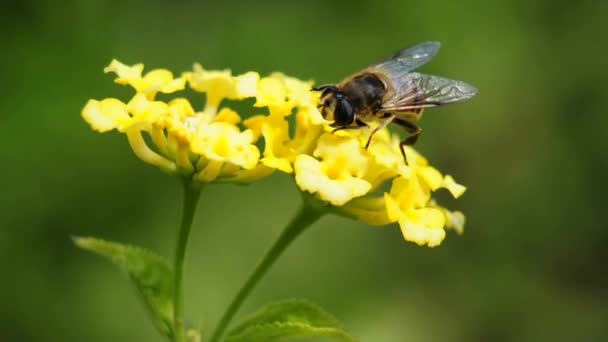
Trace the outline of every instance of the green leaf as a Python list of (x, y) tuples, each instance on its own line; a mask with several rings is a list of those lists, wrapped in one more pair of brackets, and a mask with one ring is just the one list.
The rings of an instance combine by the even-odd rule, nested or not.
[(270, 305), (255, 313), (229, 333), (226, 342), (268, 342), (281, 340), (286, 338), (305, 337), (324, 337), (335, 341), (352, 342), (357, 340), (344, 331), (340, 323), (331, 315), (316, 305), (304, 300), (291, 300)]
[(128, 273), (145, 304), (157, 329), (171, 340), (173, 335), (172, 327), (173, 313), (172, 295), (173, 295), (172, 271), (168, 263), (161, 257), (145, 249), (89, 237), (74, 237), (73, 241), (79, 247), (105, 257)]

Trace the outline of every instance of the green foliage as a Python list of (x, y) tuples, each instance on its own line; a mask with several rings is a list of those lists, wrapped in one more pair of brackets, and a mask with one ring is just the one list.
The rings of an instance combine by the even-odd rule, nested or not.
[(145, 304), (157, 329), (165, 336), (171, 339), (173, 335), (172, 327), (173, 315), (172, 295), (173, 291), (172, 271), (165, 259), (143, 248), (87, 237), (73, 237), (74, 243), (79, 247), (105, 257), (128, 273)]
[(344, 331), (340, 323), (331, 315), (316, 305), (304, 300), (292, 300), (269, 305), (255, 313), (230, 332), (225, 342), (270, 342), (295, 337), (323, 337), (338, 341), (352, 342), (357, 340)]

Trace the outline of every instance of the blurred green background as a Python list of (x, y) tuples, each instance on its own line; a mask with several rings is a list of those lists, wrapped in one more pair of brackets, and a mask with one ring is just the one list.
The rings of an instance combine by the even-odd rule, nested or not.
[[(1, 165), (0, 190), (0, 341), (160, 341), (124, 274), (102, 259), (72, 247), (69, 235), (92, 235), (145, 246), (171, 258), (181, 195), (178, 181), (135, 159), (123, 134), (95, 134), (79, 116), (88, 98), (120, 97), (125, 101), (132, 90), (115, 85), (101, 70), (115, 57), (126, 63), (144, 62), (147, 68), (164, 67), (177, 71), (189, 69), (196, 60), (208, 68), (229, 68), (238, 73), (254, 69), (264, 74), (277, 70), (320, 83), (333, 82), (401, 48), (429, 39), (443, 42), (442, 52), (420, 71), (468, 81), (481, 91), (470, 103), (428, 111), (421, 124), (426, 131), (417, 147), (433, 164), (470, 188), (458, 202), (440, 195), (444, 204), (467, 213), (466, 234), (450, 234), (442, 246), (431, 249), (404, 242), (397, 226), (375, 228), (335, 216), (323, 219), (287, 251), (239, 312), (244, 315), (269, 301), (302, 296), (317, 302), (340, 318), (348, 329), (364, 341), (606, 341), (608, 337), (608, 228), (605, 211), (608, 163), (608, 72), (606, 67), (608, 2), (604, 1), (393, 1), (210, 2), (202, 1), (47, 1), (18, 1), (1, 5), (0, 121)], [(186, 309), (191, 325), (214, 326), (223, 310), (254, 264), (296, 209), (299, 195), (288, 175), (277, 175), (247, 187), (227, 185), (209, 187), (202, 197), (189, 247), (186, 269)]]

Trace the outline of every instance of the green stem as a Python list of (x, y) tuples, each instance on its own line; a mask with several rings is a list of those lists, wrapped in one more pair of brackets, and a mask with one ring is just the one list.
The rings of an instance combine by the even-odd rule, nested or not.
[(268, 270), (285, 250), (304, 230), (310, 226), (327, 212), (322, 209), (314, 206), (309, 202), (304, 200), (299, 210), (289, 223), (275, 242), (259, 262), (245, 283), (234, 298), (222, 317), (209, 342), (218, 342), (234, 316), (244, 301), (248, 296)]
[(188, 180), (184, 180), (184, 198), (182, 215), (179, 233), (175, 252), (174, 267), (173, 311), (174, 313), (173, 327), (174, 333), (174, 341), (179, 342), (186, 342), (184, 323), (183, 296), (182, 282), (184, 261), (186, 248), (196, 208), (200, 195), (201, 189), (199, 185), (195, 184)]

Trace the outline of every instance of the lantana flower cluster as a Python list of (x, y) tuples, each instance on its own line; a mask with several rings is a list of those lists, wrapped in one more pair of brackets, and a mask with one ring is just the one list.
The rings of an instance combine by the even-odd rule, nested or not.
[[(143, 64), (128, 66), (114, 59), (104, 72), (116, 74), (115, 83), (131, 86), (136, 92), (127, 103), (115, 98), (89, 100), (82, 111), (82, 116), (94, 130), (101, 132), (116, 130), (125, 134), (133, 151), (140, 159), (165, 171), (200, 183), (225, 182), (249, 183), (268, 176), (277, 171), (292, 174), (299, 189), (326, 203), (338, 212), (375, 226), (398, 223), (405, 239), (421, 245), (437, 246), (444, 240), (447, 228), (462, 233), (465, 216), (459, 212), (452, 212), (436, 204), (432, 197), (432, 193), (444, 187), (457, 199), (466, 190), (449, 175), (444, 176), (411, 147), (405, 147), (408, 164), (404, 161), (399, 144), (400, 138), (385, 128), (376, 133), (369, 148), (364, 147), (373, 126), (368, 130), (342, 130), (334, 133), (317, 108), (319, 101), (318, 94), (311, 90), (313, 84), (277, 72), (263, 78), (254, 71), (235, 76), (228, 70), (207, 70), (198, 64), (178, 77), (166, 69), (156, 69), (145, 73)], [(197, 111), (187, 98), (178, 96), (166, 101), (157, 100), (158, 93), (175, 95), (187, 87), (206, 96), (205, 107)], [(254, 115), (244, 119), (225, 103), (252, 99)]]

